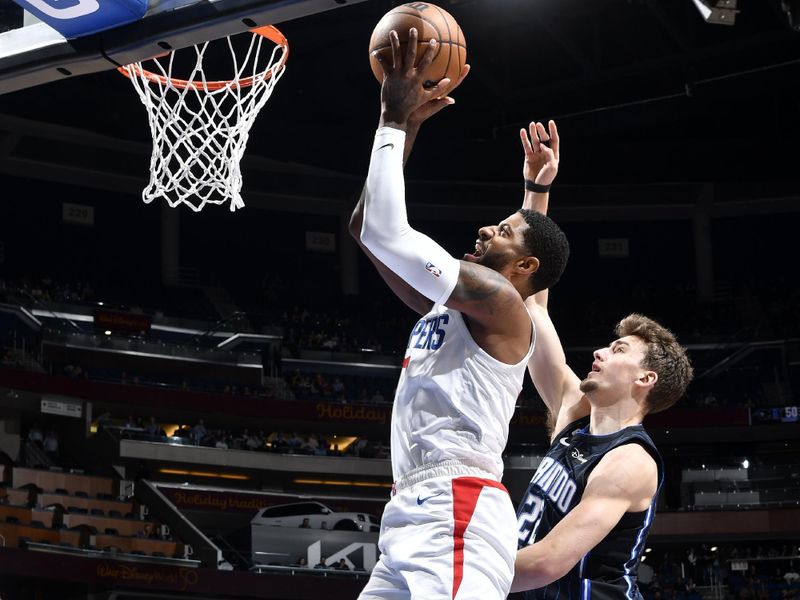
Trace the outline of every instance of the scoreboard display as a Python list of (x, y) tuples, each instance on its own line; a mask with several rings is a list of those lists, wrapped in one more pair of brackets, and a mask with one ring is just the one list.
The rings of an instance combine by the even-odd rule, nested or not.
[(752, 409), (752, 420), (753, 424), (776, 423), (795, 423), (800, 421), (800, 407), (796, 406), (787, 406), (783, 407), (761, 408)]

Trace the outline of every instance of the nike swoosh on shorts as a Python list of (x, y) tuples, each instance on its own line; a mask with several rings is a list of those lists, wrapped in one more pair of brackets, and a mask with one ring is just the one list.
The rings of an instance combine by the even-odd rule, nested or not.
[(426, 497), (422, 498), (418, 495), (417, 502), (418, 505), (421, 505), (428, 500), (434, 497), (441, 495), (444, 492), (442, 491), (439, 492)]

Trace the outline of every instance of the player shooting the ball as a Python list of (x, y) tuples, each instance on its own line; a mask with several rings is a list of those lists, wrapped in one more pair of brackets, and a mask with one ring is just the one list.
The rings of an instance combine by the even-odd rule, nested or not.
[[(454, 100), (440, 97), (450, 80), (445, 78), (426, 90), (422, 82), (437, 45), (432, 39), (415, 68), (418, 34), (412, 27), (407, 46), (403, 51), (396, 31), (390, 32), (391, 60), (382, 60), (381, 112), (365, 188), (351, 218), (351, 232), (392, 290), (410, 307), (422, 316), (411, 331), (394, 403), (391, 428), (391, 456), (395, 485), (383, 515), (379, 544), (382, 555), (361, 595), (361, 600), (413, 598), (504, 599), (511, 587), (518, 531), (513, 506), (501, 481), (503, 466), (501, 454), (507, 442), (508, 427), (534, 345), (535, 331), (523, 299), (556, 283), (564, 268), (570, 251), (565, 235), (551, 219), (534, 211), (520, 210), (495, 225), (480, 228), (474, 252), (458, 259), (408, 224), (402, 163), (421, 123)], [(458, 84), (469, 71), (465, 67)]]

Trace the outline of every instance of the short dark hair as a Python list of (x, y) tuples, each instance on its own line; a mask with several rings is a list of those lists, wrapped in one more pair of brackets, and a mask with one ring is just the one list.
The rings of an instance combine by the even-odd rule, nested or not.
[(565, 234), (555, 222), (544, 214), (529, 209), (521, 209), (517, 211), (522, 215), (528, 226), (524, 233), (524, 243), (528, 252), (539, 260), (540, 265), (538, 269), (531, 277), (533, 293), (551, 288), (560, 278), (566, 266), (570, 252), (569, 243)]
[(633, 313), (621, 320), (614, 329), (617, 337), (636, 336), (643, 340), (648, 348), (640, 366), (656, 372), (658, 376), (656, 383), (647, 395), (645, 406), (647, 414), (663, 411), (675, 404), (685, 392), (693, 377), (693, 369), (685, 350), (678, 342), (675, 336), (670, 330), (651, 319), (640, 314)]

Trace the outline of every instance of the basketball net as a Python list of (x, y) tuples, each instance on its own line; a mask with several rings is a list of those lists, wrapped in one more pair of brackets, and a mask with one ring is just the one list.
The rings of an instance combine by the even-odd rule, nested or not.
[[(202, 63), (210, 41), (183, 50), (182, 60), (192, 49), (196, 55), (187, 64), (195, 63), (186, 79), (173, 78), (173, 67), (177, 51), (146, 61), (148, 69), (140, 62), (120, 67), (120, 71), (130, 79), (148, 113), (153, 142), (150, 166), (150, 180), (142, 195), (144, 202), (149, 203), (158, 198), (165, 198), (171, 207), (183, 204), (198, 212), (207, 204), (224, 204), (228, 202), (231, 212), (245, 205), (241, 197), (242, 179), (240, 162), (244, 153), (252, 124), (284, 72), (289, 48), (285, 38), (275, 27), (267, 26), (252, 30), (250, 42), (242, 56), (238, 56), (230, 37), (225, 38), (233, 61), (234, 77), (227, 81), (208, 81)], [(270, 50), (262, 48), (265, 38), (275, 42), (265, 66), (264, 59)]]

